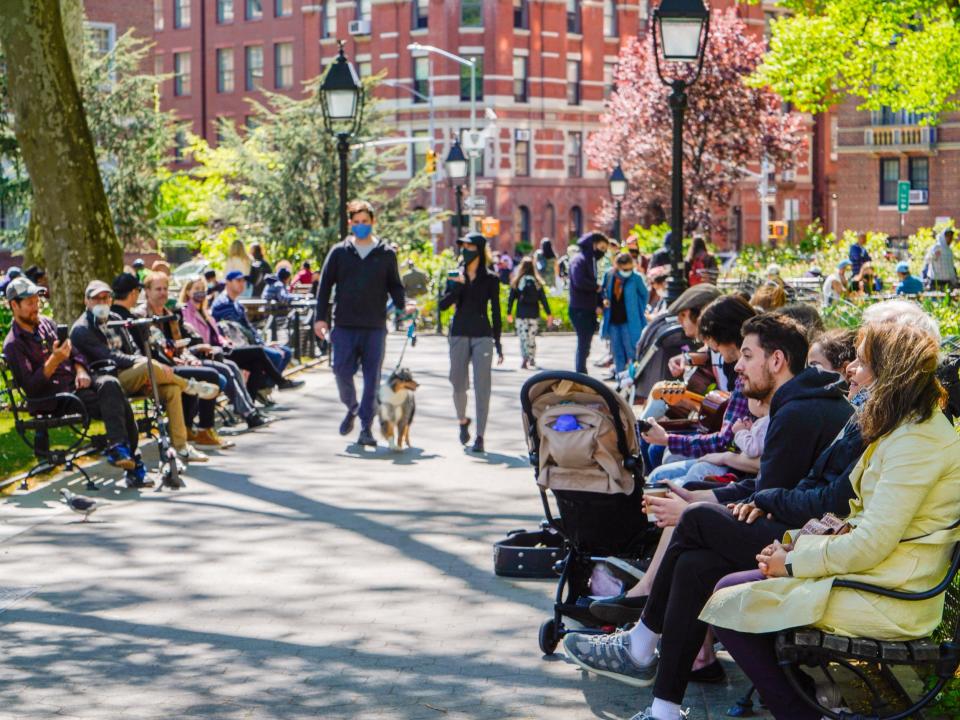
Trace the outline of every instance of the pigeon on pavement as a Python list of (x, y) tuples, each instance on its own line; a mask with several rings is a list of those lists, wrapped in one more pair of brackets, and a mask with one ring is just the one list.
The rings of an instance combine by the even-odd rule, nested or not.
[(72, 511), (84, 515), (84, 522), (86, 522), (91, 514), (97, 509), (98, 503), (94, 500), (88, 497), (74, 494), (68, 488), (62, 488), (59, 493), (63, 496), (63, 500)]

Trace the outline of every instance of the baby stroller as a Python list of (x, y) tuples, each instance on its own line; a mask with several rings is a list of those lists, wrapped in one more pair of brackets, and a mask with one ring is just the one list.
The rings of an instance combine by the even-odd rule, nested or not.
[[(521, 389), (521, 404), (530, 460), (540, 492), (548, 526), (556, 530), (563, 539), (563, 556), (552, 617), (540, 625), (539, 642), (543, 654), (551, 655), (566, 632), (564, 615), (600, 634), (599, 623), (588, 611), (589, 582), (595, 556), (631, 558), (642, 558), (651, 541), (655, 541), (657, 530), (649, 524), (642, 506), (643, 475), (632, 407), (603, 383), (584, 374), (564, 371), (547, 371), (532, 376)], [(559, 517), (554, 516), (547, 494), (548, 488), (555, 497)]]

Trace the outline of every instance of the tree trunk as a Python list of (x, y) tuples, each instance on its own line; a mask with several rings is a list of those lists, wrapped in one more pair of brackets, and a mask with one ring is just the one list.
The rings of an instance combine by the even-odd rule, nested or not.
[(0, 40), (5, 50), (15, 133), (31, 180), (33, 195), (33, 214), (29, 236), (41, 238), (54, 314), (60, 321), (69, 321), (79, 315), (83, 307), (83, 289), (89, 280), (97, 278), (109, 281), (122, 267), (122, 249), (116, 236), (67, 45), (58, 0), (3, 0), (0, 4)]

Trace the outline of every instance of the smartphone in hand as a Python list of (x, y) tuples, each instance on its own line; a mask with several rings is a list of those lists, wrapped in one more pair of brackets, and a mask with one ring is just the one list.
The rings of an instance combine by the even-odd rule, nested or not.
[(69, 335), (69, 326), (62, 324), (58, 324), (56, 330), (56, 334), (58, 342), (62, 344), (64, 342), (68, 339)]

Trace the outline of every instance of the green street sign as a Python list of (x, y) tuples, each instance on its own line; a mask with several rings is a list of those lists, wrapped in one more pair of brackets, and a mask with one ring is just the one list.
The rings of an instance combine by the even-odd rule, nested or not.
[(909, 181), (898, 181), (897, 199), (898, 213), (908, 213), (910, 202), (909, 198), (910, 194), (911, 185)]

